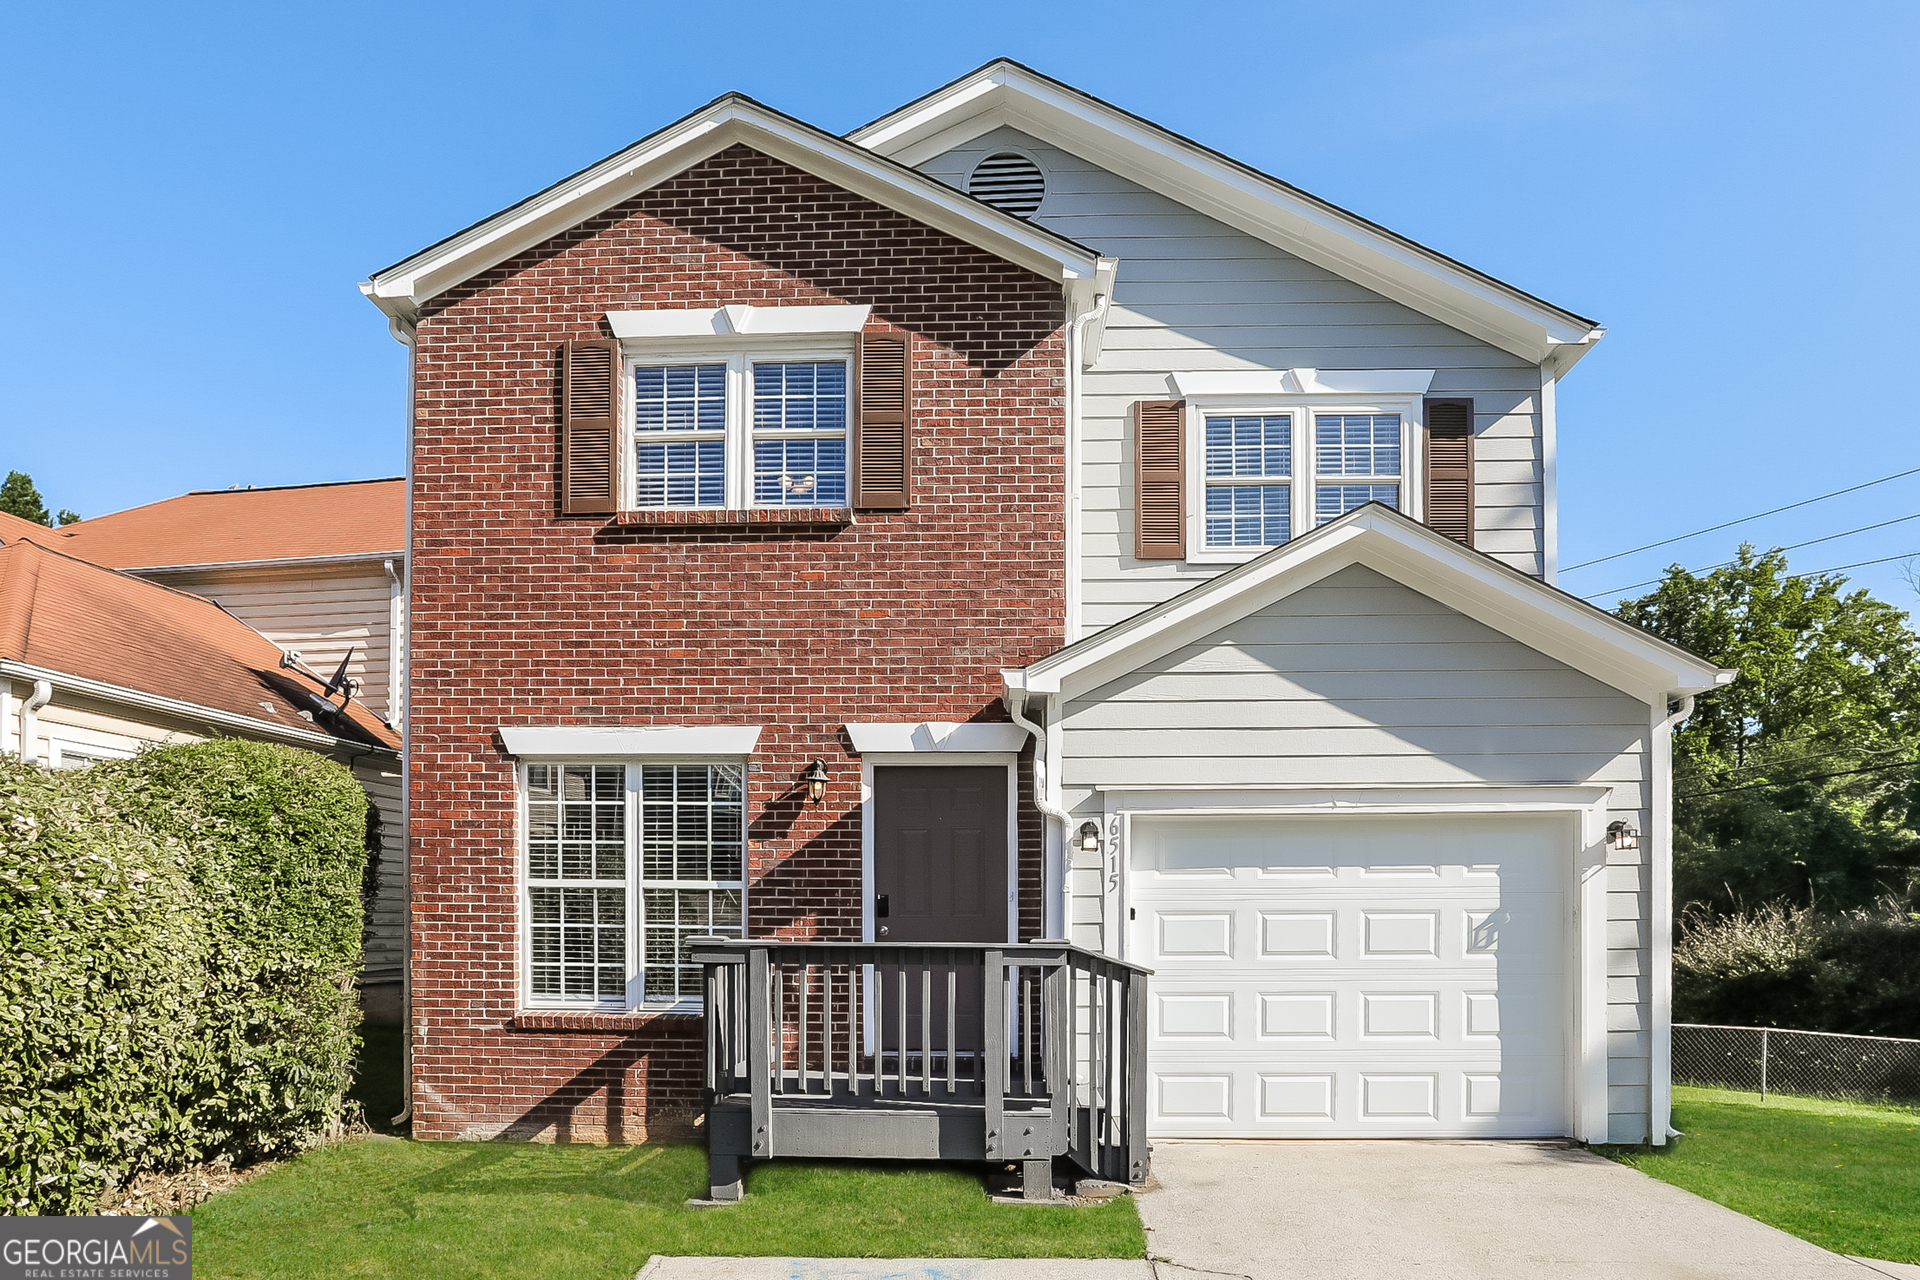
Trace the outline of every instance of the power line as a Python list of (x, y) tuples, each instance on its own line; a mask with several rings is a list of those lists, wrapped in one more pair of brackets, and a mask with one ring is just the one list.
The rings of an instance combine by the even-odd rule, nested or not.
[[(1844, 570), (1905, 560), (1920, 555), (1920, 551), (1913, 551), (1892, 556), (1792, 574), (1795, 577), (1815, 577)], [(1655, 579), (1608, 591), (1599, 592), (1579, 598), (1589, 601), (1663, 581), (1663, 579)], [(1723, 564), (1714, 568), (1727, 566)]]
[[(1788, 768), (1811, 761), (1839, 757), (1859, 757), (1896, 752), (1905, 748), (1891, 748), (1860, 750), (1844, 750), (1810, 753), (1789, 759), (1781, 758), (1741, 765), (1731, 765), (1720, 768), (1699, 769), (1676, 774), (1674, 779), (1676, 783), (1696, 778), (1754, 770)], [(1780, 745), (1777, 741), (1761, 745), (1770, 746)]]
[(1920, 761), (1910, 760), (1863, 768), (1789, 779), (1778, 782), (1760, 782), (1716, 790), (1684, 793), (1676, 796), (1675, 800), (1708, 797), (1761, 788), (1789, 786), (1804, 782), (1882, 772), (1894, 769), (1915, 766)]
[(1919, 467), (1829, 493), (1733, 520), (1571, 566), (1563, 567), (1562, 572), (1569, 572), (1614, 560), (1691, 538), (1829, 499), (1920, 473)]

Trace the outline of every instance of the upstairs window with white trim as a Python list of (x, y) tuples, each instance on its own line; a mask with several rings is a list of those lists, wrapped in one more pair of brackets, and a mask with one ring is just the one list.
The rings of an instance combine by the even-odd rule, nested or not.
[(547, 1007), (655, 1008), (698, 1007), (702, 971), (690, 959), (688, 939), (705, 934), (744, 936), (745, 886), (745, 765), (662, 762), (628, 766), (602, 763), (529, 764), (525, 772), (525, 990), (528, 1004)]
[(1206, 546), (1218, 548), (1262, 547), (1282, 544), (1291, 538), (1291, 484), (1293, 472), (1292, 414), (1206, 415), (1204, 427), (1205, 489), (1204, 522)]
[(850, 359), (846, 354), (734, 352), (725, 356), (637, 360), (630, 365), (633, 395), (631, 421), (633, 472), (630, 506), (637, 509), (782, 507), (839, 507), (849, 504)]

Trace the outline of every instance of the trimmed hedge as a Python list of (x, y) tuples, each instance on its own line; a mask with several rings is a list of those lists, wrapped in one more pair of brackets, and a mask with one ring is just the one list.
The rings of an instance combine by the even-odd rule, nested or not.
[(145, 751), (134, 760), (53, 773), (0, 757), (0, 1008), (0, 1207), (12, 1212), (89, 1213), (105, 1186), (139, 1170), (219, 1158), (241, 1161), (295, 1149), (341, 1124), (358, 1020), (352, 982), (360, 951), (360, 883), (366, 855), (367, 800), (345, 766), (281, 745), (221, 740)]

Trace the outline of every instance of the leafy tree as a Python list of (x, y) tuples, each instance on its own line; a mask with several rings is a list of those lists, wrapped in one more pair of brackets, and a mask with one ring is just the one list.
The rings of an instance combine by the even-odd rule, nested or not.
[(73, 511), (63, 508), (57, 514), (58, 523), (62, 527), (82, 522), (82, 517)]
[(51, 526), (52, 519), (41, 495), (27, 473), (11, 470), (0, 484), (0, 510), (23, 519), (45, 526)]
[(1883, 893), (1911, 894), (1920, 862), (1920, 770), (1908, 768), (1920, 747), (1920, 638), (1908, 627), (1906, 614), (1835, 575), (1793, 575), (1779, 549), (1762, 554), (1746, 544), (1732, 565), (1699, 576), (1673, 566), (1655, 592), (1621, 604), (1618, 616), (1741, 674), (1729, 686), (1700, 696), (1675, 737), (1675, 887), (1678, 903), (1698, 902), (1720, 913), (1786, 900), (1836, 910), (1863, 908)]

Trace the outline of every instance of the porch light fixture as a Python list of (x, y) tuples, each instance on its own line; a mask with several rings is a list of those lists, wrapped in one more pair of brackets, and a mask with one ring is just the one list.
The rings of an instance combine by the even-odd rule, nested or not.
[(1088, 852), (1098, 852), (1101, 846), (1101, 837), (1099, 825), (1094, 821), (1088, 820), (1079, 827), (1076, 834), (1076, 844), (1080, 850)]
[(1607, 837), (1609, 846), (1616, 850), (1632, 850), (1638, 847), (1639, 832), (1633, 828), (1625, 820), (1616, 820), (1607, 827)]
[(824, 761), (815, 758), (808, 766), (802, 777), (807, 786), (809, 800), (816, 804), (822, 801), (829, 777)]

